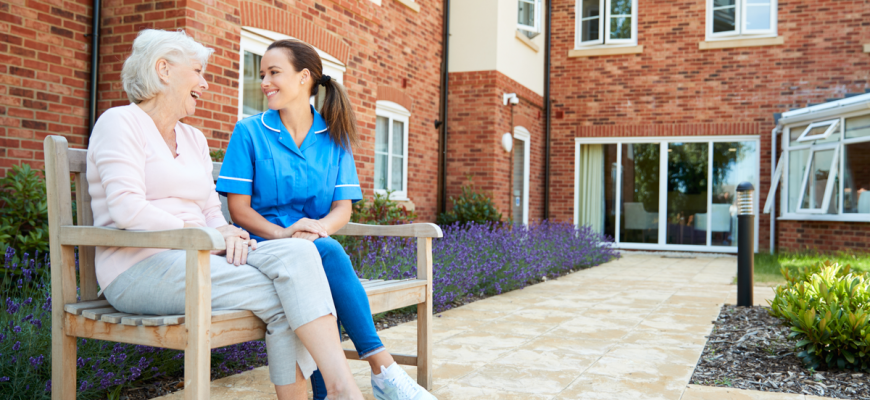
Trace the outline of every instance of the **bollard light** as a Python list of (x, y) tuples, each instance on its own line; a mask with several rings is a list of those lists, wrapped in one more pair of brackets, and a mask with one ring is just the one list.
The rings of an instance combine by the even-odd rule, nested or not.
[(755, 221), (753, 196), (754, 192), (754, 188), (752, 184), (748, 182), (744, 182), (739, 184), (737, 188), (738, 236), (737, 306), (749, 307), (754, 304), (753, 294), (754, 280), (754, 229)]

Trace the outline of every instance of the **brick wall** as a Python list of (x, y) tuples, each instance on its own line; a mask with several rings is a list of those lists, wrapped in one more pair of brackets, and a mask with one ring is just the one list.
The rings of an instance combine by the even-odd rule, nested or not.
[(513, 131), (511, 124), (511, 106), (504, 106), (502, 96), (506, 93), (517, 93), (520, 103), (513, 106), (513, 126), (523, 126), (531, 133), (530, 156), (529, 221), (541, 220), (543, 216), (544, 150), (544, 121), (542, 110), (544, 98), (498, 71), (450, 72), (447, 174), (447, 196), (454, 197), (461, 193), (461, 186), (468, 183), (469, 175), (475, 187), (492, 194), (496, 206), (506, 220), (511, 215), (511, 154), (504, 151), (501, 144), (502, 134)]
[[(760, 201), (764, 202), (770, 182), (771, 130), (774, 126), (773, 114), (870, 89), (870, 55), (862, 52), (861, 44), (870, 41), (870, 9), (863, 0), (817, 1), (779, 1), (779, 34), (785, 40), (783, 45), (700, 51), (697, 44), (705, 39), (705, 1), (644, 0), (639, 2), (638, 44), (645, 46), (642, 54), (581, 58), (568, 58), (568, 51), (574, 48), (575, 0), (554, 0), (553, 5), (552, 98), (555, 103), (552, 136), (552, 168), (551, 215), (553, 219), (572, 221), (573, 217), (574, 138), (584, 136), (643, 136), (666, 132), (676, 135), (705, 135), (728, 134), (759, 135), (761, 140)], [(760, 221), (760, 247), (767, 248), (769, 241), (769, 219), (765, 214)], [(804, 228), (814, 232), (817, 224), (807, 224)]]
[(795, 251), (817, 251), (829, 253), (849, 249), (865, 252), (870, 245), (870, 230), (867, 223), (855, 222), (817, 222), (795, 221), (777, 221), (777, 245), (779, 250)]
[[(238, 115), (240, 28), (247, 26), (276, 31), (307, 41), (338, 58), (348, 66), (344, 79), (360, 125), (362, 144), (355, 152), (359, 175), (366, 195), (372, 194), (375, 108), (379, 87), (390, 92), (385, 97), (404, 99), (412, 111), (409, 130), (409, 194), (421, 219), (434, 221), (437, 201), (438, 132), (433, 123), (439, 116), (442, 2), (438, 1), (420, 1), (420, 12), (414, 12), (398, 2), (386, 0), (380, 6), (369, 0), (305, 0), (283, 1), (193, 0), (188, 1), (104, 0), (102, 14), (98, 112), (128, 103), (121, 84), (120, 71), (138, 32), (143, 29), (183, 29), (196, 40), (216, 50), (205, 73), (209, 86), (195, 114), (183, 121), (202, 130), (212, 148), (225, 148)], [(41, 140), (48, 134), (64, 134), (74, 146), (86, 147), (89, 52), (85, 35), (90, 25), (90, 0), (13, 0), (0, 4), (0, 133), (0, 170), (22, 161), (41, 166)]]
[(43, 168), (42, 141), (48, 134), (64, 134), (72, 147), (84, 147), (87, 133), (89, 66), (90, 46), (85, 34), (90, 33), (91, 0), (4, 0), (0, 5), (0, 175), (13, 165), (26, 163), (36, 168)]

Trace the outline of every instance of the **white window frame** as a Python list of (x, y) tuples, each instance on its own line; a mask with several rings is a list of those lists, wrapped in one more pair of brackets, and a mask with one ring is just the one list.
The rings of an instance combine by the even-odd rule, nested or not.
[(735, 0), (735, 31), (713, 33), (713, 28), (714, 0), (707, 0), (706, 15), (706, 40), (749, 38), (773, 37), (777, 36), (778, 29), (777, 25), (778, 19), (778, 0), (769, 0), (770, 6), (770, 29), (747, 29), (745, 16), (747, 15), (748, 0)]
[[(815, 213), (820, 214), (827, 213), (830, 207), (830, 203), (834, 181), (836, 181), (838, 176), (838, 169), (840, 150), (840, 144), (831, 144), (827, 145), (814, 146), (810, 149), (809, 161), (803, 177), (798, 199), (798, 207), (796, 211), (799, 213)], [(813, 170), (814, 158), (816, 153), (822, 151), (828, 151), (833, 149), (834, 153), (829, 168), (829, 175), (826, 185), (822, 204), (820, 208), (803, 208), (803, 202), (806, 196), (810, 174)]]
[[(796, 141), (799, 142), (803, 142), (827, 139), (836, 129), (840, 121), (839, 119), (830, 120), (814, 122), (807, 127), (798, 138)], [(826, 125), (830, 127), (821, 134), (806, 136), (815, 128), (820, 127)]]
[[(755, 142), (757, 150), (755, 162), (759, 170), (755, 177), (755, 181), (751, 182), (756, 188), (760, 187), (760, 170), (761, 156), (760, 137), (756, 135), (742, 135), (738, 136), (703, 136), (699, 137), (685, 136), (653, 137), (618, 137), (596, 138), (575, 138), (574, 185), (574, 224), (579, 227), (579, 211), (576, 206), (579, 202), (580, 191), (584, 189), (580, 187), (580, 145), (599, 144), (617, 144), (617, 186), (616, 201), (619, 205), (621, 201), (622, 175), (622, 144), (651, 143), (660, 143), (660, 174), (658, 243), (637, 243), (621, 242), (620, 238), (621, 222), (621, 213), (617, 213), (614, 242), (614, 247), (619, 249), (642, 250), (660, 250), (729, 253), (737, 253), (737, 246), (715, 246), (711, 244), (711, 232), (707, 230), (707, 245), (689, 245), (667, 244), (667, 218), (661, 217), (667, 214), (667, 182), (664, 178), (667, 172), (667, 156), (668, 144), (673, 142), (690, 143), (707, 143), (709, 151), (708, 160), (708, 189), (707, 203), (708, 210), (712, 209), (712, 149), (714, 143), (727, 142)], [(758, 249), (759, 237), (759, 218), (755, 218), (755, 248)], [(753, 214), (757, 215), (759, 208), (758, 196), (753, 196)], [(711, 226), (712, 213), (708, 212), (708, 218), (707, 227)]]
[[(632, 26), (631, 28), (632, 34), (630, 39), (607, 39), (610, 31), (611, 17), (609, 13), (612, 0), (599, 0), (599, 7), (600, 13), (598, 17), (599, 21), (599, 40), (582, 42), (582, 25), (584, 20), (582, 17), (582, 6), (583, 0), (576, 0), (575, 11), (575, 49), (610, 46), (633, 46), (637, 44), (638, 32), (638, 0), (632, 0), (632, 12), (631, 16)], [(595, 18), (586, 18), (588, 20)]]
[[(390, 200), (405, 201), (409, 200), (408, 195), (408, 155), (409, 122), (411, 115), (410, 111), (404, 107), (391, 101), (380, 100), (376, 102), (376, 116), (388, 118), (387, 165), (386, 187), (389, 189), (392, 182), (393, 144), (393, 121), (398, 121), (403, 122), (404, 126), (403, 139), (403, 164), (402, 168), (403, 172), (403, 190), (399, 191), (391, 191)], [(374, 189), (375, 193), (386, 194), (388, 190), (382, 189)], [(377, 157), (374, 158), (376, 163)]]
[(530, 152), (531, 134), (524, 126), (515, 126), (513, 132), (513, 138), (523, 141), (524, 150), (523, 181), (522, 206), (523, 212), (523, 224), (528, 226), (529, 220), (529, 196), (530, 174), (530, 162), (531, 156)]
[(534, 26), (530, 26), (521, 24), (517, 21), (517, 29), (530, 32), (537, 33), (541, 33), (541, 29), (542, 23), (541, 18), (542, 0), (517, 0), (517, 14), (519, 17), (519, 7), (520, 3), (526, 3), (534, 5)]
[[(870, 219), (870, 213), (843, 213), (845, 180), (840, 175), (845, 175), (845, 146), (855, 143), (870, 142), (870, 136), (859, 137), (849, 139), (845, 138), (845, 119), (868, 114), (867, 111), (855, 111), (838, 116), (834, 132), (840, 131), (839, 141), (814, 145), (806, 143), (790, 143), (790, 132), (792, 128), (808, 124), (806, 121), (793, 123), (783, 128), (780, 136), (783, 144), (783, 151), (777, 169), (782, 165), (783, 169), (778, 179), (774, 180), (770, 191), (772, 195), (777, 189), (781, 190), (778, 220), (817, 221), (866, 222)], [(826, 190), (824, 202), (821, 209), (805, 209), (801, 208), (808, 178), (809, 169), (813, 166), (810, 158), (804, 171), (796, 207), (794, 212), (789, 212), (789, 190), (788, 167), (791, 160), (791, 153), (797, 150), (811, 150), (808, 156), (813, 158), (815, 151), (835, 148), (834, 164), (831, 169), (831, 176), (834, 178), (829, 180)], [(833, 190), (837, 190), (838, 198), (835, 208), (837, 214), (828, 214), (830, 203), (834, 196)], [(809, 124), (818, 126), (830, 121), (831, 117), (826, 117)], [(838, 186), (834, 189), (833, 180), (839, 180)], [(770, 200), (774, 198), (769, 195)]]
[[(239, 69), (238, 110), (238, 119), (240, 120), (250, 116), (243, 114), (243, 98), (244, 92), (243, 88), (244, 66), (244, 55), (246, 51), (261, 56), (263, 55), (270, 44), (275, 41), (286, 39), (294, 39), (293, 37), (278, 33), (257, 28), (249, 27), (243, 27), (241, 31)], [(343, 83), (343, 75), (346, 71), (346, 66), (339, 60), (315, 47), (321, 58), (323, 69), (323, 73), (329, 75), (339, 83)], [(312, 97), (309, 102), (314, 106), (314, 97)]]

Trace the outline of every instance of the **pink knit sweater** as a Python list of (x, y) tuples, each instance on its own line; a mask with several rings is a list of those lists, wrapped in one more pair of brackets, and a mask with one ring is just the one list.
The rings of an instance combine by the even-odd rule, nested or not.
[[(144, 231), (179, 229), (186, 223), (197, 226), (217, 227), (228, 224), (221, 212), (221, 206), (212, 177), (212, 164), (206, 139), (200, 130), (179, 122), (175, 126), (178, 157), (174, 158), (150, 116), (136, 105), (132, 104), (107, 110), (96, 123), (90, 141), (87, 158), (87, 175), (95, 226)], [(140, 261), (166, 249), (140, 248), (96, 247), (96, 272), (99, 285), (104, 289), (118, 276)]]

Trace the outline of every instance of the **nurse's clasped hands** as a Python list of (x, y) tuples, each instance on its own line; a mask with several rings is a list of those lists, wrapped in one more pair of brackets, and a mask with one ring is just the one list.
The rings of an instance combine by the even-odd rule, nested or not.
[(312, 241), (322, 237), (328, 237), (329, 233), (323, 224), (318, 220), (306, 218), (301, 218), (289, 227), (284, 229), (284, 237), (293, 238), (300, 238)]

